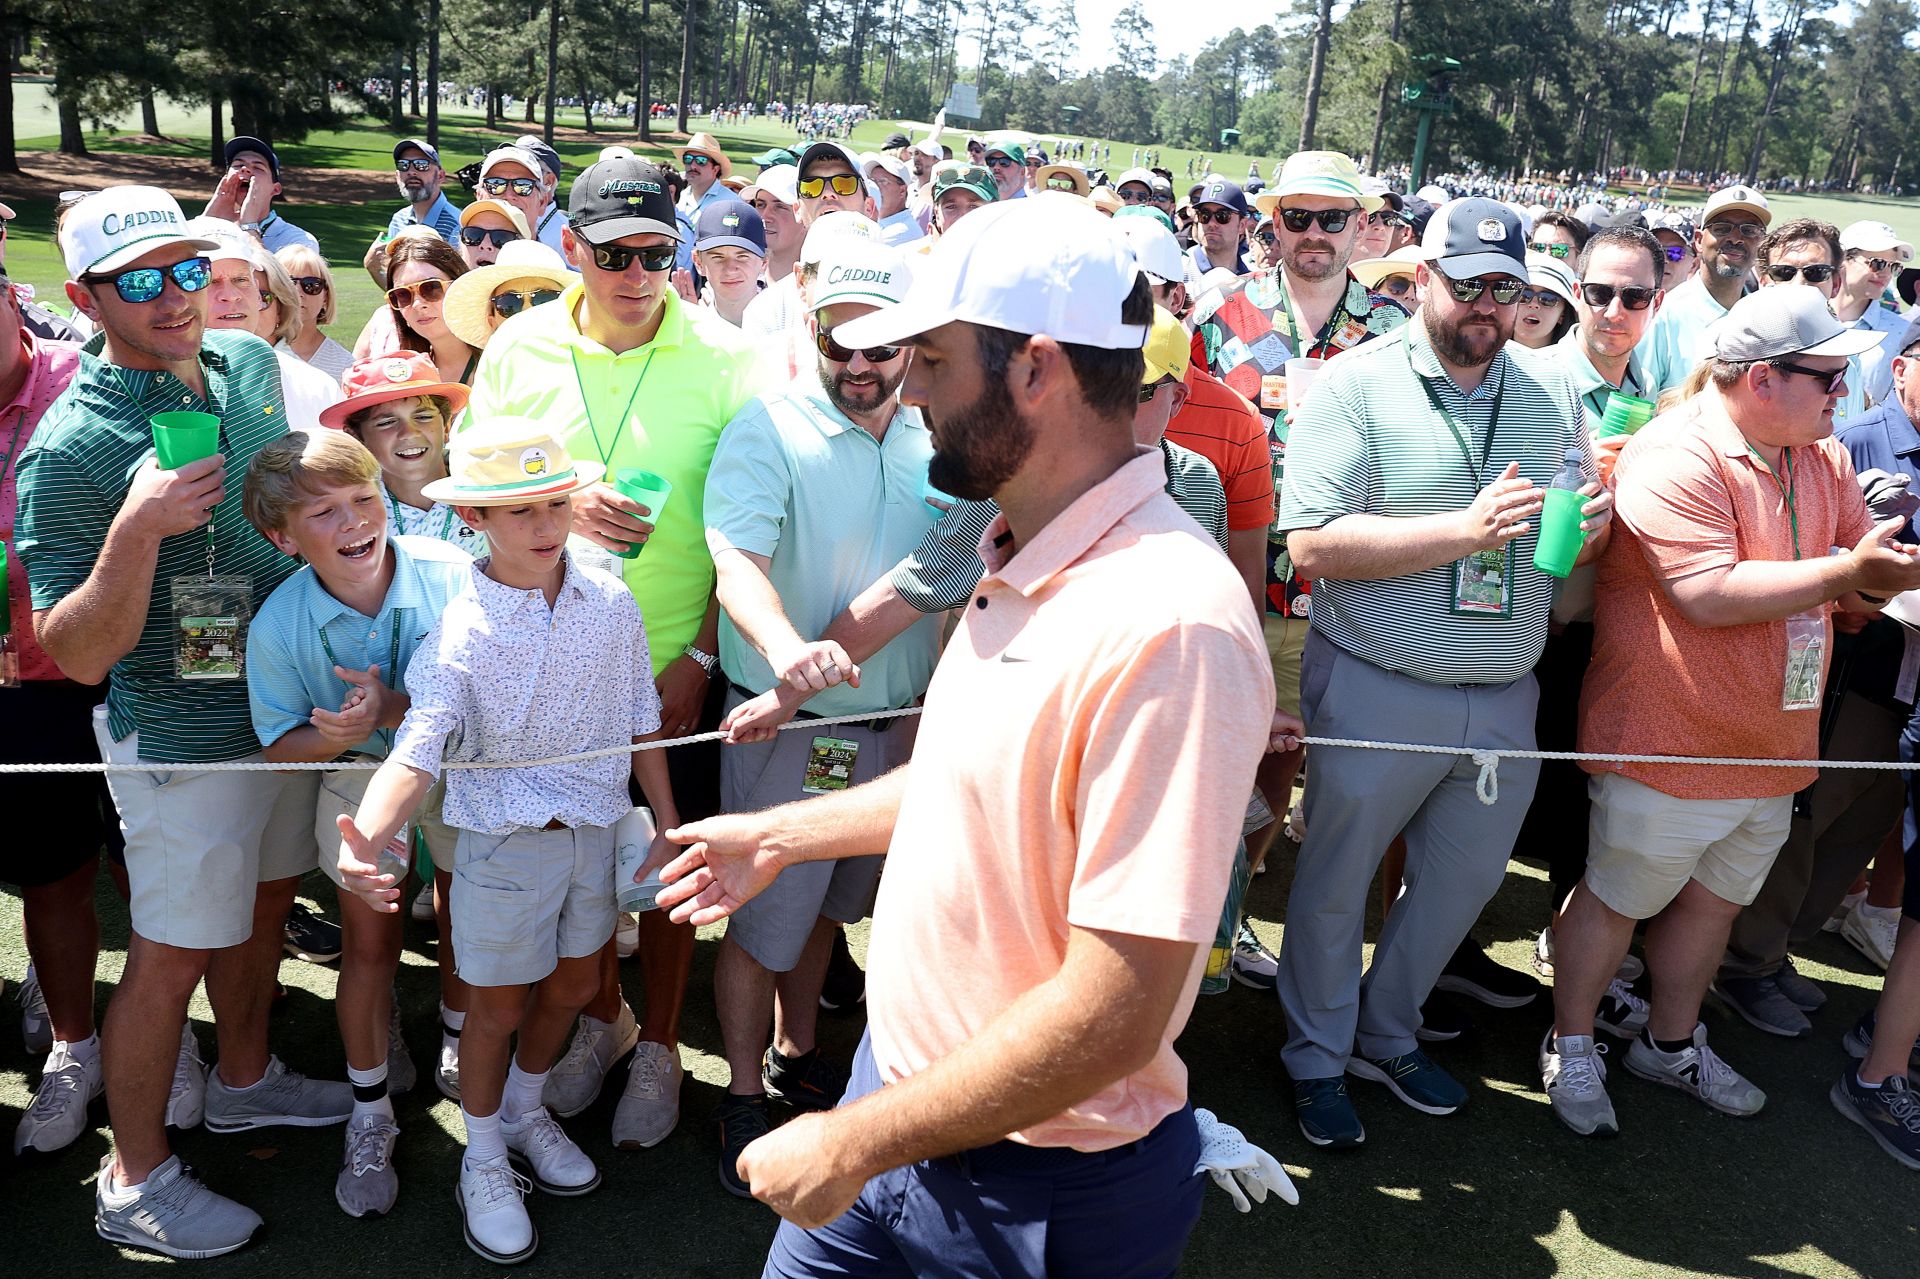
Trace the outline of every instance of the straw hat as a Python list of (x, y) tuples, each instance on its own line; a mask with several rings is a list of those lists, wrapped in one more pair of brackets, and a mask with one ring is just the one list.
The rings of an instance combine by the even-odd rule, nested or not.
[(447, 400), (449, 417), (463, 409), (468, 401), (469, 389), (461, 384), (442, 381), (429, 352), (401, 352), (360, 361), (351, 366), (341, 378), (344, 400), (320, 410), (319, 422), (327, 428), (345, 430), (350, 418), (361, 411), (381, 403), (398, 399), (432, 396)]
[(467, 345), (484, 349), (494, 330), (488, 319), (493, 291), (507, 283), (520, 280), (541, 280), (562, 293), (579, 279), (555, 250), (538, 240), (519, 240), (502, 246), (494, 263), (471, 270), (450, 283), (441, 312), (449, 329)]
[(465, 506), (502, 506), (570, 494), (601, 480), (606, 468), (596, 461), (575, 461), (544, 424), (532, 419), (500, 415), (455, 435), (449, 442), (449, 476), (423, 486), (422, 493), (432, 501)]
[[(1040, 166), (1035, 172), (1036, 189), (1042, 190), (1063, 189), (1080, 196), (1088, 196), (1090, 189), (1089, 177), (1087, 173), (1071, 165), (1055, 163)], [(1055, 188), (1050, 184), (1053, 178), (1066, 178), (1072, 183), (1069, 188)]]
[(675, 152), (676, 158), (683, 157), (689, 153), (705, 154), (718, 166), (720, 179), (724, 179), (732, 174), (732, 163), (721, 148), (716, 138), (709, 133), (701, 132), (694, 135), (684, 146), (677, 148)]
[(1382, 195), (1367, 192), (1364, 179), (1351, 158), (1341, 153), (1329, 151), (1304, 151), (1294, 153), (1283, 164), (1272, 187), (1260, 193), (1253, 202), (1260, 212), (1271, 214), (1284, 197), (1299, 195), (1324, 196), (1355, 201), (1365, 213), (1377, 211), (1386, 201)]
[(1415, 268), (1426, 260), (1424, 251), (1418, 244), (1403, 247), (1386, 256), (1350, 262), (1349, 271), (1369, 292), (1376, 292), (1385, 279), (1394, 275), (1413, 276)]

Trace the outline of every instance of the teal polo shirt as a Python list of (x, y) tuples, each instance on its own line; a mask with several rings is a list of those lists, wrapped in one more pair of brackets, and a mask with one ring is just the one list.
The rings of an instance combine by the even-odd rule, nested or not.
[(1621, 384), (1617, 387), (1595, 369), (1579, 339), (1579, 329), (1576, 325), (1548, 353), (1560, 362), (1563, 370), (1579, 395), (1585, 416), (1585, 430), (1590, 437), (1597, 434), (1612, 395), (1616, 390), (1651, 401), (1657, 400), (1657, 395), (1639, 358), (1639, 346), (1629, 353), (1628, 366)]
[[(334, 665), (364, 671), (377, 662), (381, 681), (402, 692), (407, 665), (447, 604), (471, 584), (474, 560), (456, 545), (431, 538), (393, 535), (388, 543), (394, 558), (393, 578), (376, 614), (369, 618), (333, 597), (311, 566), (303, 566), (276, 588), (257, 614), (251, 631), (247, 683), (253, 729), (261, 746), (270, 745), (293, 730), (307, 725), (314, 708), (337, 712), (352, 686), (334, 675)], [(384, 758), (391, 747), (393, 730), (382, 729), (352, 751), (374, 758)]]
[[(207, 331), (198, 357), (207, 391), (204, 400), (170, 373), (120, 368), (102, 359), (103, 334), (84, 346), (78, 373), (49, 410), (19, 461), (17, 548), (29, 574), (33, 609), (48, 610), (86, 582), (139, 466), (152, 454), (151, 416), (177, 410), (210, 412), (221, 419), (221, 450), (226, 462), (225, 496), (211, 520), (214, 574), (247, 576), (256, 613), (277, 585), (293, 572), (295, 564), (254, 529), (242, 512), (242, 478), (255, 453), (287, 433), (279, 361), (272, 346), (250, 333)], [(124, 601), (146, 614), (136, 646), (111, 669), (107, 700), (110, 732), (117, 742), (138, 730), (140, 757), (158, 762), (207, 762), (229, 760), (257, 752), (245, 680), (182, 680), (175, 678), (171, 587), (175, 577), (204, 577), (208, 571), (209, 528), (205, 526), (163, 539), (148, 599)]]
[[(832, 404), (811, 369), (779, 393), (752, 402), (728, 425), (714, 454), (706, 485), (706, 542), (714, 555), (731, 548), (771, 558), (769, 577), (797, 634), (816, 640), (851, 602), (916, 548), (940, 516), (923, 498), (932, 450), (930, 436), (916, 408), (898, 408), (880, 441), (852, 422)], [(915, 623), (861, 666), (861, 687), (841, 684), (814, 695), (806, 709), (823, 717), (903, 707), (924, 693), (938, 657), (941, 619), (930, 614)], [(729, 679), (758, 694), (776, 683), (772, 668), (722, 610), (719, 657)]]

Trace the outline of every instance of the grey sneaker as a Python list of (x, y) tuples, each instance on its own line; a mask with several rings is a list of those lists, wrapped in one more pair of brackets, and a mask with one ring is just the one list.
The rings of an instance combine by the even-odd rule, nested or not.
[(1596, 1011), (1595, 1022), (1597, 1027), (1621, 1038), (1632, 1038), (1643, 1031), (1650, 1017), (1650, 1004), (1635, 994), (1624, 980), (1617, 978), (1611, 982)]
[(205, 1126), (212, 1131), (229, 1132), (272, 1126), (322, 1127), (345, 1121), (353, 1111), (352, 1086), (343, 1081), (314, 1081), (288, 1068), (273, 1056), (261, 1080), (250, 1088), (232, 1089), (221, 1080), (217, 1069), (210, 1072), (206, 1086)]
[(357, 1218), (383, 1215), (392, 1209), (397, 1199), (399, 1184), (392, 1160), (399, 1128), (391, 1121), (374, 1112), (348, 1123), (345, 1132), (345, 1143), (342, 1167), (336, 1179), (335, 1200), (349, 1216)]
[(387, 1059), (387, 1090), (390, 1097), (403, 1096), (417, 1084), (418, 1070), (403, 1036), (398, 993), (396, 989), (392, 997), (389, 1026), (389, 1047)]
[(30, 1104), (17, 1127), (13, 1147), (16, 1157), (30, 1149), (46, 1154), (60, 1150), (74, 1142), (87, 1127), (88, 1105), (102, 1094), (104, 1084), (102, 1066), (97, 1050), (91, 1061), (83, 1063), (72, 1056), (67, 1043), (57, 1040), (46, 1060), (43, 1073)]
[(1644, 1036), (1634, 1040), (1626, 1057), (1627, 1070), (1641, 1078), (1689, 1093), (1717, 1112), (1742, 1117), (1757, 1115), (1766, 1104), (1766, 1095), (1716, 1055), (1707, 1044), (1704, 1024), (1696, 1024), (1689, 1047), (1674, 1054), (1655, 1049)]
[(1803, 1012), (1781, 992), (1773, 977), (1721, 978), (1713, 983), (1711, 989), (1724, 1003), (1755, 1028), (1780, 1037), (1797, 1038), (1811, 1034), (1812, 1024)]
[(623, 1002), (618, 1017), (610, 1024), (583, 1014), (579, 1019), (567, 1051), (550, 1072), (543, 1090), (542, 1103), (558, 1117), (572, 1117), (590, 1107), (601, 1093), (606, 1077), (616, 1063), (633, 1049), (638, 1039), (638, 1028), (630, 1007)]
[(175, 1154), (149, 1174), (142, 1193), (120, 1192), (111, 1185), (112, 1155), (103, 1158), (96, 1180), (96, 1229), (100, 1236), (113, 1242), (186, 1260), (221, 1256), (246, 1246), (263, 1222), (251, 1209), (205, 1188)]
[(199, 1044), (190, 1021), (183, 1025), (180, 1046), (170, 1087), (165, 1119), (166, 1125), (183, 1131), (198, 1126), (204, 1115), (208, 1071), (200, 1054)]
[(1774, 981), (1780, 992), (1786, 999), (1803, 1012), (1812, 1013), (1822, 1008), (1827, 1001), (1827, 995), (1820, 985), (1800, 974), (1790, 956), (1785, 958), (1781, 967), (1774, 975)]
[(1588, 1036), (1555, 1036), (1550, 1029), (1540, 1049), (1539, 1062), (1545, 1088), (1554, 1117), (1570, 1130), (1582, 1136), (1612, 1137), (1618, 1134), (1617, 1117), (1605, 1088), (1604, 1046)]
[(628, 1079), (613, 1120), (612, 1137), (615, 1146), (622, 1149), (651, 1148), (673, 1132), (679, 1117), (681, 1085), (685, 1074), (677, 1049), (652, 1041), (639, 1043), (630, 1062)]
[(30, 963), (17, 993), (20, 1006), (23, 1043), (28, 1055), (38, 1055), (50, 1052), (53, 1042), (53, 1029), (43, 993), (33, 966)]
[(429, 923), (436, 919), (433, 890), (433, 882), (429, 880), (414, 897), (409, 908), (410, 918), (416, 922)]

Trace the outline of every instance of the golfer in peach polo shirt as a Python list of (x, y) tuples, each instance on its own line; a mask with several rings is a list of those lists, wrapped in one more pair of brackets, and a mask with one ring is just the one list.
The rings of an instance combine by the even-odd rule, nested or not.
[[(1186, 1100), (1186, 1069), (1174, 1053), (1220, 913), (1246, 795), (1272, 735), (1290, 743), (1302, 726), (1270, 717), (1271, 673), (1257, 618), (1233, 566), (1165, 493), (1162, 459), (1131, 439), (1151, 293), (1110, 222), (1072, 197), (1045, 194), (976, 212), (933, 248), (904, 302), (843, 325), (836, 336), (859, 347), (914, 346), (902, 400), (936, 409), (930, 481), (945, 491), (1002, 507), (980, 546), (987, 571), (933, 675), (914, 760), (864, 787), (755, 813), (723, 816), (668, 833), (691, 849), (668, 868), (675, 918), (717, 921), (795, 862), (888, 852), (868, 954), (870, 1026), (839, 1109), (799, 1116), (750, 1145), (737, 1162), (755, 1195), (785, 1216), (766, 1275), (1169, 1275), (1179, 1266), (1214, 1147)], [(1265, 1154), (1253, 1188), (1292, 1190)]]

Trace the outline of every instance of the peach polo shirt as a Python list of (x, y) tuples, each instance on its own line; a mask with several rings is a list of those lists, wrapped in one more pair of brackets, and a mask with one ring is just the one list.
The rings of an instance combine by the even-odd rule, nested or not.
[(869, 953), (869, 1010), (874, 1060), (887, 1083), (917, 1073), (977, 1035), (1016, 1000), (1060, 971), (1072, 927), (1196, 943), (1188, 984), (1149, 1065), (1061, 1113), (1010, 1136), (1028, 1144), (1102, 1151), (1137, 1140), (1186, 1103), (1186, 1069), (1172, 1048), (1191, 1011), (1206, 950), (1219, 921), (1240, 823), (1270, 727), (1272, 668), (1244, 584), (1207, 535), (1166, 496), (1158, 450), (1145, 450), (1075, 502), (1009, 556), (1008, 524), (998, 516), (980, 543), (986, 571), (932, 678), (910, 775), (878, 896)]
[[(1785, 620), (1710, 628), (1695, 626), (1682, 615), (1660, 583), (1750, 560), (1782, 561), (1825, 556), (1832, 546), (1854, 547), (1872, 526), (1847, 450), (1831, 437), (1791, 449), (1793, 510), (1790, 519), (1785, 470), (1777, 479), (1751, 449), (1711, 389), (1647, 424), (1622, 453), (1615, 474), (1616, 517), (1611, 541), (1599, 563), (1596, 583), (1594, 655), (1583, 687), (1578, 750), (1586, 752), (1817, 760), (1819, 710), (1782, 710), (1787, 641)], [(1755, 799), (1794, 793), (1816, 780), (1816, 768), (1587, 763), (1590, 773), (1615, 772), (1682, 799)]]

